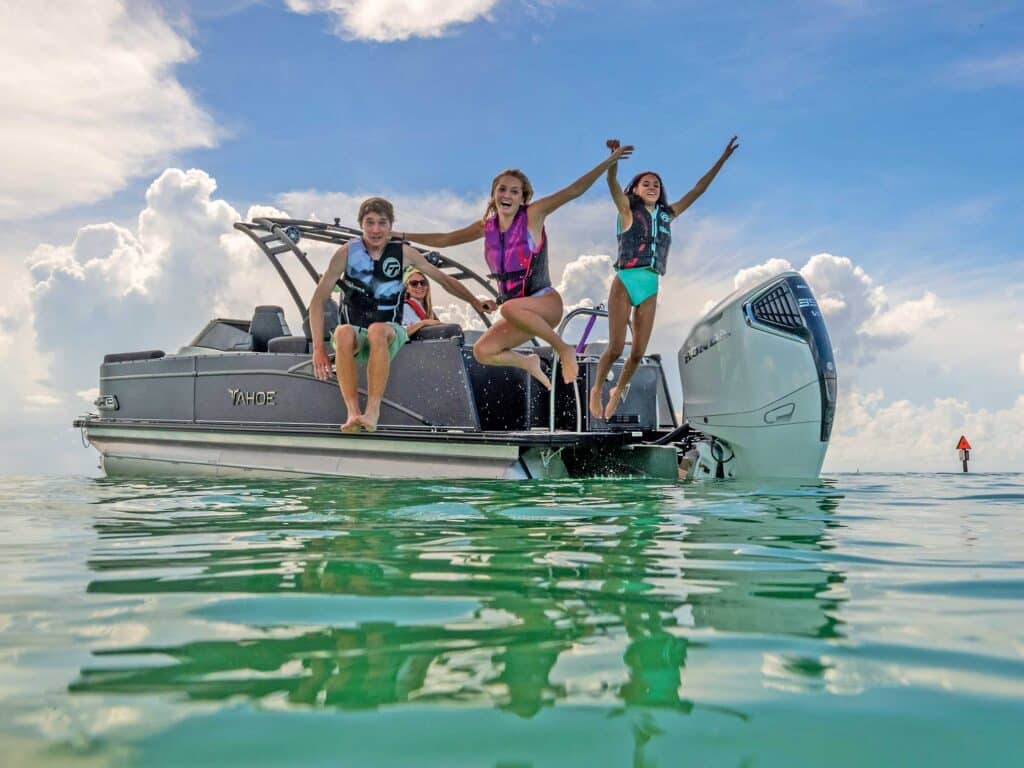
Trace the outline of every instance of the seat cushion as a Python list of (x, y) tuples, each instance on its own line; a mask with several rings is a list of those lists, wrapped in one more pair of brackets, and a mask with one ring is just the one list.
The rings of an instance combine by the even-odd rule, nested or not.
[(411, 337), (410, 341), (423, 341), (445, 339), (453, 338), (458, 339), (459, 343), (463, 343), (464, 335), (461, 326), (454, 324), (439, 324), (425, 326), (421, 328)]
[(305, 354), (309, 352), (310, 343), (305, 336), (281, 336), (271, 339), (267, 344), (267, 351), (271, 353), (290, 353)]

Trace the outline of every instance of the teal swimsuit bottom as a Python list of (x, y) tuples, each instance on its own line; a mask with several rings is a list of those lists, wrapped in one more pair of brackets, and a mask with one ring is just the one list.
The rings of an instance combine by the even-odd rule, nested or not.
[(659, 286), (659, 277), (658, 273), (646, 267), (637, 267), (618, 270), (617, 277), (621, 281), (627, 292), (632, 306), (636, 307), (658, 292)]

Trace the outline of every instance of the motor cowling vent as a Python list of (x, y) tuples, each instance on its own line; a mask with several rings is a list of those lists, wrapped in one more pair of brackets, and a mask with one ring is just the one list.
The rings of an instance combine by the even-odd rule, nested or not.
[(804, 328), (804, 324), (797, 301), (786, 284), (782, 283), (750, 303), (750, 310), (754, 319), (761, 323), (788, 331), (798, 331)]

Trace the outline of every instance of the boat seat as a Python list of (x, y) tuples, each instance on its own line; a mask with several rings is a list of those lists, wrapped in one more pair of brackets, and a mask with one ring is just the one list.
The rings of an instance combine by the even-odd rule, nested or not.
[(281, 336), (271, 339), (267, 344), (267, 352), (272, 353), (282, 353), (305, 354), (309, 352), (310, 341), (304, 336)]
[(410, 340), (413, 341), (425, 341), (455, 338), (461, 346), (464, 342), (464, 333), (462, 327), (457, 324), (440, 324), (424, 326), (417, 331)]
[[(323, 340), (330, 340), (335, 329), (340, 323), (340, 312), (338, 303), (331, 296), (324, 301), (323, 310)], [(303, 320), (303, 331), (306, 339), (312, 341), (312, 334), (309, 327), (309, 321), (308, 317)]]
[(264, 305), (255, 308), (249, 331), (253, 341), (252, 350), (258, 352), (268, 351), (268, 343), (271, 339), (291, 335), (285, 320), (283, 311), (280, 306)]

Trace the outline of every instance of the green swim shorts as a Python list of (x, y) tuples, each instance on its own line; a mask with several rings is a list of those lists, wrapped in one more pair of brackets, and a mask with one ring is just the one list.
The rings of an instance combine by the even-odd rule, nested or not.
[[(370, 348), (367, 329), (359, 326), (353, 326), (356, 332), (356, 344), (355, 359), (365, 363), (369, 358)], [(391, 322), (387, 323), (395, 333), (395, 336), (388, 348), (389, 358), (393, 360), (402, 346), (407, 343), (409, 339), (407, 329), (399, 324)], [(332, 348), (333, 346), (333, 335), (332, 337)]]
[(646, 267), (639, 267), (619, 270), (616, 275), (627, 291), (632, 306), (636, 307), (658, 292), (659, 284), (659, 277), (658, 273)]

